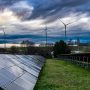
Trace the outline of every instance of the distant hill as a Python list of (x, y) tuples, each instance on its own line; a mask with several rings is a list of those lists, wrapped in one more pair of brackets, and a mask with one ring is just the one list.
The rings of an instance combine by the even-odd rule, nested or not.
[[(23, 41), (24, 40), (30, 40), (37, 43), (41, 43), (45, 41), (46, 39), (45, 40), (46, 37), (45, 36), (41, 36), (37, 35), (25, 34), (27, 35), (6, 35), (6, 37), (5, 37), (2, 35), (0, 35), (0, 42), (1, 44), (6, 42), (7, 43), (19, 43)], [(77, 40), (77, 37), (68, 37), (65, 39), (65, 37), (53, 36), (48, 36), (48, 42), (55, 42), (60, 40), (68, 40), (72, 39), (73, 40)], [(83, 43), (85, 43), (90, 42), (90, 37), (78, 37), (80, 38), (80, 42)], [(6, 38), (6, 40), (3, 39)]]

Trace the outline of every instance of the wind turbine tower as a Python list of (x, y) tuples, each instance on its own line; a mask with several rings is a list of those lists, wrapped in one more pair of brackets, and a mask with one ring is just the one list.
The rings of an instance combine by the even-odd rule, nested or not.
[(46, 43), (45, 44), (47, 48), (47, 25), (45, 25), (45, 30), (43, 31), (45, 31)]

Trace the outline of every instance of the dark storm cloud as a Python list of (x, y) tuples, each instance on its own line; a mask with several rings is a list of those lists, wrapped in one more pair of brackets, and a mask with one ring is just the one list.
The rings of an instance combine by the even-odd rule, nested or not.
[(50, 16), (55, 14), (62, 10), (62, 9), (67, 8), (65, 9), (70, 9), (70, 10), (75, 7), (81, 5), (82, 5), (88, 2), (90, 0), (41, 0), (43, 1), (37, 0), (38, 1), (35, 7), (34, 6), (34, 10), (31, 17), (29, 18), (34, 18), (41, 17), (45, 18), (46, 16)]
[(14, 3), (15, 3), (19, 1), (22, 1), (20, 0), (0, 0), (0, 9), (4, 9), (4, 8), (8, 7)]
[(12, 5), (12, 4), (17, 2), (20, 1), (22, 0), (0, 0), (0, 5), (5, 5), (3, 6)]
[(31, 14), (30, 15), (31, 12), (32, 11), (26, 8), (22, 8), (24, 9), (20, 8), (16, 9), (18, 8), (14, 9), (16, 8), (12, 9), (11, 9), (15, 14), (16, 15), (19, 17), (23, 17), (21, 19), (22, 21), (27, 20), (29, 19), (27, 18), (29, 18)]
[[(50, 17), (51, 21), (54, 19), (59, 16), (60, 17), (66, 14), (67, 11), (68, 14), (70, 10), (71, 12), (73, 7), (74, 8), (78, 6), (82, 5), (88, 2), (90, 0), (0, 0), (0, 9), (6, 8), (14, 5), (14, 3), (17, 3), (21, 1), (28, 2), (29, 5), (29, 1), (31, 6), (31, 3), (34, 8), (33, 12), (32, 10), (32, 16), (30, 13), (31, 11), (29, 9), (25, 8), (19, 8), (21, 9), (17, 8), (11, 9), (15, 14), (16, 12), (16, 15), (21, 16), (22, 15), (23, 16), (23, 20), (27, 19), (26, 20), (34, 19), (40, 17), (44, 18), (50, 16), (56, 15), (56, 17), (55, 16), (51, 18)], [(60, 14), (56, 14), (59, 12), (60, 12)], [(66, 11), (65, 13), (62, 11)]]

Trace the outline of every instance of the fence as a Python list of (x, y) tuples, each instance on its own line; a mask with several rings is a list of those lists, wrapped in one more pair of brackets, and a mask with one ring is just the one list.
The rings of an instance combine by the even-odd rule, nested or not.
[(72, 63), (80, 66), (85, 68), (90, 69), (90, 54), (71, 54), (67, 55), (59, 55), (58, 58), (61, 59), (68, 61)]

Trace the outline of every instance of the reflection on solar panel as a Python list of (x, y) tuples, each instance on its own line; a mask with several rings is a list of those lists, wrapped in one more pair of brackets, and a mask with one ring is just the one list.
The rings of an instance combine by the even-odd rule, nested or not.
[(12, 55), (4, 54), (0, 54), (0, 90), (4, 90), (2, 89), (7, 90), (33, 90), (34, 87), (38, 78), (39, 73), (42, 68), (43, 64), (44, 64), (45, 60), (44, 58), (40, 56), (30, 55)]

